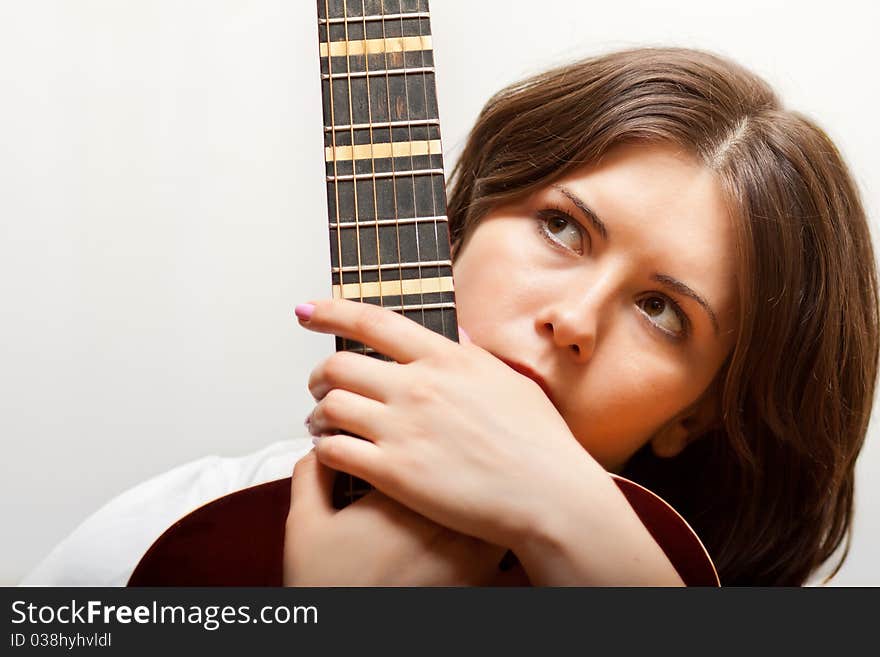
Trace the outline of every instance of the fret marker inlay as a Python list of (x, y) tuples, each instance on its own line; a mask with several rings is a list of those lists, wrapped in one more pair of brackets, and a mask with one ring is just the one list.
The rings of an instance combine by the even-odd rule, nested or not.
[(352, 56), (419, 51), (432, 50), (431, 36), (427, 36), (391, 37), (363, 40), (322, 42), (320, 46), (320, 56)]
[(361, 144), (354, 146), (331, 146), (325, 147), (325, 162), (338, 161), (355, 160), (432, 155), (442, 155), (441, 140), (425, 140), (419, 141), (388, 143)]
[(440, 277), (419, 279), (393, 280), (369, 283), (350, 283), (342, 285), (333, 285), (333, 298), (363, 299), (418, 294), (426, 294), (440, 292), (454, 292), (453, 277)]

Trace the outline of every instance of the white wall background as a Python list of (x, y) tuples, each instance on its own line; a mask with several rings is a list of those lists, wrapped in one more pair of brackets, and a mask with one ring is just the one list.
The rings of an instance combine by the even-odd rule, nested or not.
[[(301, 422), (311, 406), (305, 383), (309, 369), (333, 349), (332, 339), (303, 332), (291, 316), (295, 303), (328, 294), (320, 103), (313, 0), (30, 0), (0, 3), (0, 435), (4, 449), (0, 468), (0, 583), (14, 584), (90, 512), (129, 486), (176, 464), (211, 453), (235, 455), (302, 432)], [(880, 58), (877, 4), (854, 1), (788, 3), (772, 0), (638, 2), (472, 0), (432, 0), (433, 26), (447, 167), (452, 164), (479, 109), (489, 95), (510, 81), (579, 56), (632, 45), (681, 45), (707, 48), (734, 58), (767, 77), (789, 103), (817, 119), (840, 145), (857, 175), (876, 231), (880, 197), (880, 130), (876, 119), (880, 90), (874, 65)], [(858, 507), (852, 551), (835, 583), (880, 586), (880, 451), (875, 420), (859, 468)]]

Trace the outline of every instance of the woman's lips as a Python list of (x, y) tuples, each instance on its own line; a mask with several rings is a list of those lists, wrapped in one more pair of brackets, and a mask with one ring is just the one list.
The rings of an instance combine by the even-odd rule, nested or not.
[(507, 365), (514, 370), (536, 382), (541, 388), (545, 395), (553, 402), (553, 397), (549, 387), (543, 377), (528, 366), (496, 356)]

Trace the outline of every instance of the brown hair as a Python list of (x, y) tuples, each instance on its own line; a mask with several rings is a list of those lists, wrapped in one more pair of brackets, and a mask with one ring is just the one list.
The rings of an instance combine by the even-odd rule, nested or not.
[(641, 140), (673, 143), (687, 149), (716, 172), (736, 225), (740, 311), (737, 343), (711, 386), (718, 391), (717, 421), (675, 459), (658, 459), (645, 448), (633, 457), (624, 473), (657, 491), (683, 513), (707, 545), (725, 585), (800, 585), (847, 540), (835, 572), (847, 554), (853, 506), (854, 466), (868, 427), (878, 363), (878, 306), (876, 269), (869, 230), (858, 192), (835, 145), (820, 128), (800, 114), (783, 109), (773, 90), (761, 79), (736, 64), (709, 53), (684, 49), (637, 49), (603, 55), (543, 73), (500, 91), (483, 109), (451, 177), (448, 210), (452, 241), (459, 245), (492, 207), (523, 197), (577, 167), (594, 162), (616, 144)]

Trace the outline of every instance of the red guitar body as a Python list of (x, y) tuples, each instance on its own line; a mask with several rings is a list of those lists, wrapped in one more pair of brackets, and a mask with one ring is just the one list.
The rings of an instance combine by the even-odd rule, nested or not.
[[(285, 478), (232, 493), (200, 507), (174, 524), (160, 536), (143, 557), (128, 582), (128, 586), (282, 586), (282, 566), (284, 535), (290, 500), (290, 478)], [(657, 543), (661, 546), (685, 583), (690, 586), (719, 586), (719, 580), (713, 564), (699, 538), (682, 517), (660, 497), (629, 480), (614, 475), (615, 481)]]

